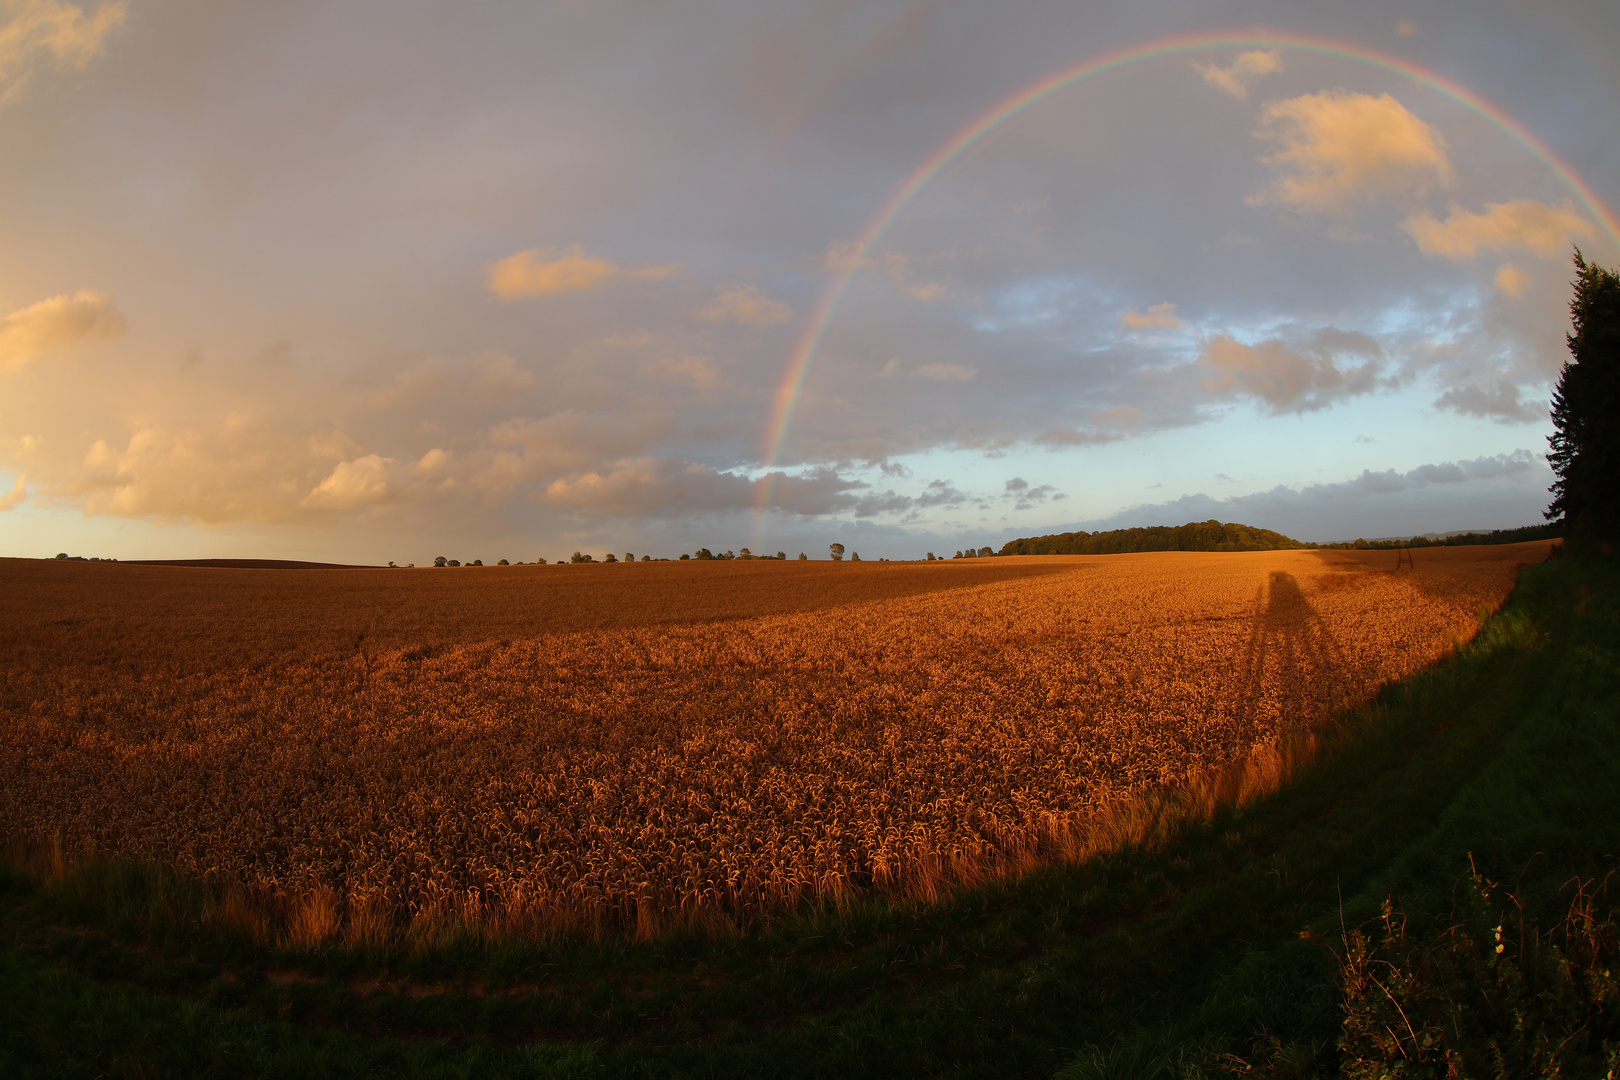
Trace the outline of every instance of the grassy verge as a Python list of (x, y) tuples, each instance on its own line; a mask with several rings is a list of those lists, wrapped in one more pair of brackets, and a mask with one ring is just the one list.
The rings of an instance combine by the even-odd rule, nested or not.
[(1391, 894), (1417, 919), (1445, 914), (1473, 856), (1483, 875), (1508, 883), (1552, 924), (1571, 876), (1598, 877), (1620, 857), (1619, 576), (1613, 563), (1568, 559), (1526, 571), (1513, 601), (1458, 658), (1395, 689), (1357, 717), (1282, 791), (1078, 865), (1055, 866), (922, 905), (859, 904), (797, 916), (745, 937), (537, 945), (445, 930), (409, 946), (265, 947), (229, 918), (228, 899), (155, 868), (90, 863), (42, 878), (15, 865), (0, 876), (0, 1071), (9, 1076), (581, 1076), (825, 1076), (1158, 1074), (1233, 1067), (1309, 1073), (1337, 1069), (1343, 1014), (1339, 961), (1321, 940), (1375, 918)]

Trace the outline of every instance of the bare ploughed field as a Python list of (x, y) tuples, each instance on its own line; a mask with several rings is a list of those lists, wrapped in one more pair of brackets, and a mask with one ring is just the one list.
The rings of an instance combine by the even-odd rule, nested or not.
[(730, 562), (398, 570), (264, 570), (0, 560), (0, 840), (154, 860), (294, 905), (316, 896), (336, 912), (368, 910), (396, 918), (485, 917), (554, 928), (653, 927), (685, 915), (743, 921), (810, 897), (842, 897), (864, 888), (908, 896), (946, 870), (1037, 857), (1105, 807), (1166, 786), (1186, 784), (1331, 718), (1455, 649), (1510, 592), (1518, 566), (1545, 558), (1548, 544), (1418, 550), (1415, 567), (1396, 567), (1396, 552), (1299, 551), (1000, 558), (925, 564)]

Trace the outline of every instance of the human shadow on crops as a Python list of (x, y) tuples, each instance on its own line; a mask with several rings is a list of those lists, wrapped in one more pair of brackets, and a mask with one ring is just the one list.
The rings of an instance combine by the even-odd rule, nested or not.
[(1251, 632), (1242, 663), (1241, 678), (1244, 716), (1260, 735), (1261, 703), (1265, 694), (1271, 692), (1284, 724), (1324, 719), (1350, 704), (1341, 680), (1332, 676), (1341, 666), (1343, 651), (1331, 630), (1306, 597), (1292, 573), (1273, 572), (1257, 594)]
[(1536, 541), (1509, 545), (1447, 546), (1437, 545), (1400, 549), (1376, 549), (1354, 550), (1324, 549), (1308, 552), (1326, 569), (1342, 572), (1387, 574), (1428, 599), (1455, 602), (1475, 591), (1466, 568), (1471, 564), (1509, 565), (1514, 571), (1546, 561), (1557, 551), (1557, 541)]

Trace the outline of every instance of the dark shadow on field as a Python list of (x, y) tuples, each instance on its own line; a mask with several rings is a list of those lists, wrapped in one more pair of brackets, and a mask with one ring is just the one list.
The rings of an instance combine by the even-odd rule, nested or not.
[(1504, 563), (1515, 568), (1539, 564), (1550, 557), (1556, 542), (1541, 540), (1507, 545), (1443, 546), (1375, 550), (1331, 549), (1306, 552), (1330, 570), (1354, 573), (1380, 573), (1392, 575), (1428, 597), (1450, 600), (1469, 589), (1464, 580), (1469, 564)]
[(1268, 681), (1281, 688), (1280, 704), (1285, 722), (1333, 712), (1345, 705), (1338, 690), (1339, 680), (1330, 675), (1339, 668), (1343, 653), (1330, 629), (1304, 595), (1294, 575), (1274, 571), (1256, 595), (1254, 623), (1243, 661), (1244, 716), (1253, 722)]
[(31, 655), (41, 664), (174, 665), (181, 669), (232, 667), (310, 655), (345, 657), (381, 651), (539, 638), (552, 634), (713, 622), (802, 613), (1087, 570), (1087, 566), (1060, 559), (979, 559), (905, 563), (753, 560), (399, 569), (280, 569), (0, 558), (0, 655)]

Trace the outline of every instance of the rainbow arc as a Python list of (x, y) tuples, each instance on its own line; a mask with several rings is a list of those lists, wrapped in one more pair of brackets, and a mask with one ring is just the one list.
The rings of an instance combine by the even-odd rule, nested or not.
[(761, 521), (770, 507), (774, 488), (773, 469), (785, 442), (802, 389), (838, 304), (872, 249), (918, 194), (955, 160), (1007, 121), (1059, 93), (1088, 80), (1139, 63), (1217, 50), (1273, 49), (1307, 53), (1356, 62), (1397, 74), (1460, 104), (1486, 119), (1537, 158), (1574, 193), (1615, 245), (1620, 249), (1620, 222), (1582, 177), (1540, 140), (1500, 108), (1455, 81), (1392, 54), (1319, 36), (1267, 31), (1172, 36), (1150, 40), (1081, 61), (1030, 84), (979, 115), (930, 154), (885, 200), (851, 245), (842, 250), (838, 268), (802, 328), (775, 396), (763, 446), (763, 476), (756, 502)]

